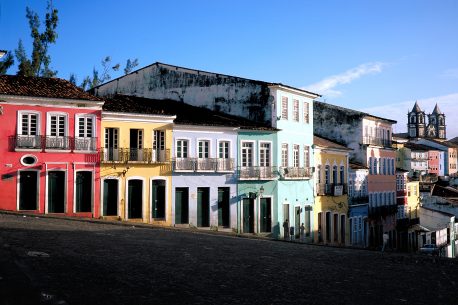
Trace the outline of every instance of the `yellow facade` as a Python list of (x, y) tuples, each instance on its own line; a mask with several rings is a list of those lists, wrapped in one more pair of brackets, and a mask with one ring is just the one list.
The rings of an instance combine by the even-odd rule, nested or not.
[(419, 204), (420, 200), (419, 181), (411, 181), (406, 183), (407, 193), (407, 206), (406, 217), (409, 218), (415, 218), (419, 217), (418, 214)]
[(348, 179), (348, 149), (331, 149), (315, 145), (314, 153), (315, 163), (315, 172), (316, 194), (314, 202), (314, 219), (313, 224), (314, 238), (314, 242), (327, 244), (342, 245), (349, 243), (348, 208), (347, 183)]
[[(101, 209), (103, 217), (169, 226), (172, 224), (172, 206), (171, 202), (172, 196), (171, 164), (172, 138), (172, 129), (174, 116), (156, 115), (139, 115), (104, 112), (102, 116), (101, 155)], [(110, 188), (109, 181), (104, 180), (109, 180), (113, 183), (118, 185), (116, 194), (116, 187)], [(114, 215), (114, 201), (116, 201), (116, 215)], [(161, 211), (157, 213), (158, 205)], [(110, 207), (112, 212), (108, 213)]]

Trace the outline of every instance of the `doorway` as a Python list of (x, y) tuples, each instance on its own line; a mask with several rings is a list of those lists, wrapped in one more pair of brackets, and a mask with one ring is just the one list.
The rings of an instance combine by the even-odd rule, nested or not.
[(152, 183), (151, 187), (152, 191), (152, 209), (151, 207), (152, 214), (152, 218), (161, 219), (165, 219), (166, 203), (166, 184), (165, 180), (153, 180)]
[(260, 201), (260, 232), (271, 232), (271, 198), (261, 198)]
[(143, 181), (138, 179), (133, 179), (128, 181), (128, 219), (137, 219), (142, 218), (143, 195)]
[(38, 210), (38, 171), (21, 171), (19, 174), (19, 210)]
[(91, 171), (80, 171), (76, 173), (75, 188), (75, 212), (92, 212), (92, 182), (93, 180)]
[(230, 188), (226, 187), (219, 187), (218, 190), (218, 226), (229, 227), (230, 227)]
[(117, 179), (105, 179), (103, 185), (103, 216), (117, 216), (118, 214), (118, 197), (119, 183)]
[(189, 222), (189, 189), (186, 187), (177, 187), (175, 190), (175, 223), (178, 224), (188, 224)]
[(65, 171), (48, 171), (48, 188), (47, 192), (48, 206), (48, 213), (65, 213)]
[(243, 232), (246, 233), (254, 233), (254, 199), (248, 198), (244, 198), (243, 201)]
[(208, 227), (210, 226), (209, 222), (210, 214), (209, 216), (210, 207), (209, 198), (210, 192), (210, 188), (206, 187), (199, 187), (201, 188), (197, 188), (197, 226), (200, 227)]

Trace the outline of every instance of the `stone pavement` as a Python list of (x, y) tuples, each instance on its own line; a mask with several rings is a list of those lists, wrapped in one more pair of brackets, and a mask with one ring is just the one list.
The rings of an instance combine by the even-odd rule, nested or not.
[(212, 304), (456, 304), (456, 278), (458, 263), (453, 259), (442, 259), (424, 256), (374, 252), (363, 250), (336, 248), (258, 239), (239, 238), (235, 236), (137, 226), (129, 226), (93, 221), (80, 221), (30, 216), (0, 214), (0, 304)]

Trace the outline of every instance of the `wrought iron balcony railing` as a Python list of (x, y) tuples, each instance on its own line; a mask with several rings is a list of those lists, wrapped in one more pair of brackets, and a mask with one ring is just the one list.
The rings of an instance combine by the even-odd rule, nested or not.
[(310, 179), (312, 176), (312, 171), (310, 167), (305, 168), (297, 167), (281, 167), (280, 172), (283, 178), (288, 179)]
[(317, 195), (320, 196), (327, 196), (325, 195), (334, 196), (341, 196), (347, 194), (347, 185), (345, 184), (317, 184), (316, 187)]
[(12, 149), (36, 149), (52, 151), (64, 150), (67, 151), (69, 150), (74, 151), (84, 151), (97, 152), (97, 138), (95, 137), (82, 138), (78, 137), (57, 136), (23, 135), (15, 135), (17, 136), (10, 137)]
[(130, 162), (151, 163), (164, 163), (168, 161), (168, 158), (167, 158), (169, 150), (161, 151), (161, 153), (157, 153), (156, 150), (149, 148), (136, 149), (128, 148), (101, 148), (101, 162), (122, 162), (126, 163)]
[(240, 180), (257, 180), (266, 179), (268, 180), (275, 179), (277, 175), (277, 172), (276, 167), (268, 167), (252, 166), (250, 167), (240, 167), (238, 171), (238, 176)]
[(232, 158), (223, 159), (225, 158), (173, 158), (173, 171), (191, 171), (214, 172), (230, 172), (234, 171), (235, 160)]
[(363, 137), (362, 141), (363, 143), (364, 144), (380, 146), (387, 147), (391, 147), (392, 143), (391, 139), (388, 139), (376, 137)]
[(217, 171), (220, 172), (225, 172), (234, 171), (235, 167), (235, 160), (232, 158), (218, 158), (217, 161)]

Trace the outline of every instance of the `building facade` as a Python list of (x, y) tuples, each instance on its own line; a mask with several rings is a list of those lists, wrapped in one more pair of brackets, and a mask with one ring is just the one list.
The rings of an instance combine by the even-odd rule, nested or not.
[(361, 164), (353, 163), (349, 163), (348, 178), (348, 191), (349, 213), (350, 245), (357, 247), (367, 247), (369, 242), (368, 237), (369, 228), (368, 225), (369, 207), (368, 184), (369, 169)]
[(41, 214), (57, 214), (82, 217), (99, 217), (99, 208), (98, 201), (100, 196), (99, 177), (99, 160), (97, 140), (100, 136), (102, 100), (84, 92), (63, 79), (13, 76), (0, 76), (0, 122), (2, 126), (0, 135), (1, 167), (0, 188), (3, 194), (1, 205), (1, 210), (20, 211)]

